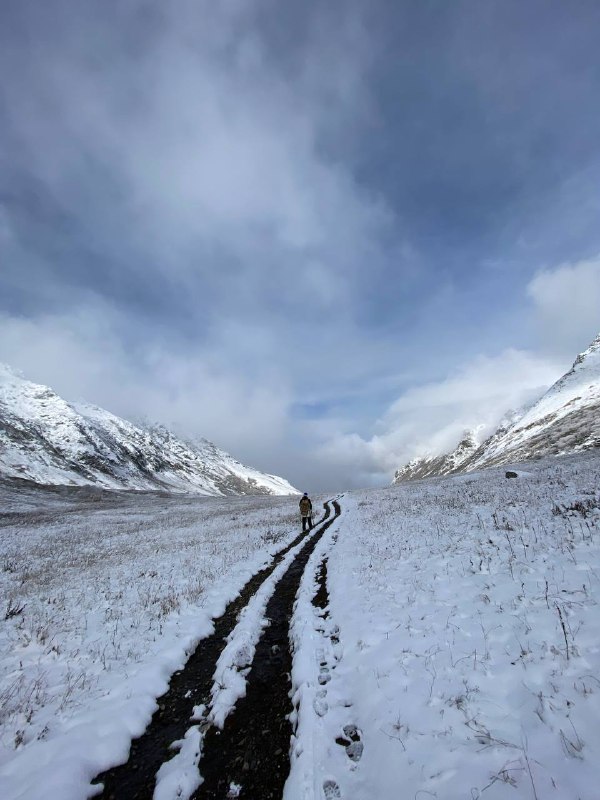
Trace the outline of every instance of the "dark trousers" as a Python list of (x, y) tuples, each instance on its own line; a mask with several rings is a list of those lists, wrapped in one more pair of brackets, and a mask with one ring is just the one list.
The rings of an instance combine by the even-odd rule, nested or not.
[(313, 529), (312, 528), (312, 521), (311, 517), (304, 517), (303, 515), (302, 520), (302, 530), (304, 531)]

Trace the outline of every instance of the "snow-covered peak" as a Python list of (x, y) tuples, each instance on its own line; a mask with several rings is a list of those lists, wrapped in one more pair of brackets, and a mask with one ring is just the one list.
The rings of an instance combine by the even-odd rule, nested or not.
[[(552, 428), (556, 431), (563, 421), (570, 426), (575, 424), (578, 429), (576, 439), (572, 440), (563, 430), (561, 436), (564, 442), (564, 452), (594, 446), (596, 439), (596, 426), (590, 412), (600, 404), (600, 334), (587, 349), (577, 356), (570, 370), (551, 386), (545, 394), (535, 403), (500, 437), (489, 447), (484, 455), (486, 461), (497, 456), (500, 452), (522, 446)], [(586, 418), (586, 424), (579, 424), (577, 417)]]
[(72, 406), (60, 397), (50, 387), (27, 381), (5, 365), (0, 374), (0, 424), (4, 423), (3, 428), (11, 419), (13, 426), (19, 421), (24, 425), (35, 427), (39, 435), (43, 436), (47, 447), (52, 448), (68, 447), (75, 455), (87, 447), (86, 442), (79, 425), (79, 415)]
[(138, 426), (94, 405), (67, 402), (49, 388), (26, 380), (4, 365), (0, 365), (0, 476), (19, 477), (45, 484), (93, 484), (109, 488), (146, 489), (164, 489), (214, 495), (241, 494), (296, 494), (296, 490), (285, 480), (245, 466), (205, 439), (186, 440), (176, 436), (163, 425)]
[(477, 468), (513, 462), (519, 462), (550, 455), (560, 455), (600, 446), (600, 333), (585, 351), (577, 356), (572, 367), (533, 404), (505, 414), (495, 431), (478, 447), (471, 449), (469, 441), (461, 442), (455, 450), (442, 456), (414, 460), (396, 472), (394, 482), (402, 482), (409, 479), (469, 471)]
[(429, 454), (411, 459), (405, 466), (395, 472), (394, 483), (401, 483), (406, 481), (440, 475), (447, 475), (457, 471), (466, 460), (470, 458), (477, 449), (480, 443), (480, 436), (483, 426), (465, 430), (457, 446), (449, 453), (438, 455)]
[(585, 388), (591, 385), (597, 385), (600, 381), (600, 332), (587, 349), (578, 354), (570, 370), (555, 383), (548, 391), (547, 395), (555, 394), (559, 393), (563, 394), (567, 391), (576, 391), (577, 387)]
[(588, 356), (596, 353), (596, 354), (600, 353), (600, 331), (587, 349), (578, 355), (576, 362), (583, 360)]

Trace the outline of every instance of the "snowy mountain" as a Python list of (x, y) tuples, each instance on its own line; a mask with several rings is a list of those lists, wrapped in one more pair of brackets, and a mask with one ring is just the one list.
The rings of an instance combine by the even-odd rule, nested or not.
[(0, 476), (25, 479), (42, 484), (94, 485), (115, 489), (163, 489), (209, 495), (288, 494), (298, 493), (286, 480), (245, 466), (207, 440), (178, 438), (162, 426), (135, 425), (95, 406), (68, 403), (47, 387), (29, 382), (14, 374), (8, 367), (0, 365)]
[(395, 473), (394, 483), (400, 483), (409, 480), (425, 478), (435, 476), (452, 474), (458, 471), (463, 463), (470, 458), (479, 446), (476, 430), (467, 430), (456, 448), (449, 453), (436, 456), (432, 455), (414, 458)]
[(578, 355), (571, 369), (556, 382), (538, 401), (528, 408), (515, 412), (509, 412), (492, 435), (469, 452), (475, 434), (471, 430), (452, 453), (439, 456), (415, 459), (396, 472), (393, 483), (400, 483), (411, 479), (464, 472), (484, 467), (525, 461), (552, 455), (567, 454), (600, 446), (600, 333), (588, 348)]

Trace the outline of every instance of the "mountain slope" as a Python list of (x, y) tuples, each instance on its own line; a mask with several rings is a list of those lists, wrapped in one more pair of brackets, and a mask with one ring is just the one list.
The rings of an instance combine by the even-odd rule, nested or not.
[(571, 453), (600, 446), (600, 333), (589, 347), (578, 355), (571, 369), (556, 382), (538, 401), (528, 408), (507, 414), (493, 434), (477, 447), (462, 456), (468, 448), (465, 443), (474, 433), (469, 431), (466, 439), (450, 454), (414, 460), (395, 473), (394, 484), (417, 478), (457, 473), (490, 466), (520, 462), (547, 456)]
[(452, 474), (458, 471), (463, 463), (477, 450), (479, 443), (475, 430), (466, 430), (462, 439), (454, 450), (449, 453), (436, 456), (431, 455), (415, 458), (395, 473), (394, 483), (399, 483), (411, 480), (435, 476)]
[(487, 440), (468, 462), (465, 468), (469, 470), (484, 466), (489, 466), (575, 452), (600, 446), (600, 333), (589, 347), (578, 355), (571, 369), (563, 376), (519, 419), (503, 433), (499, 431)]
[(0, 476), (24, 478), (42, 484), (91, 484), (114, 489), (163, 489), (211, 495), (270, 494), (298, 493), (286, 480), (245, 466), (207, 440), (185, 440), (176, 437), (164, 427), (135, 425), (95, 406), (68, 403), (47, 387), (35, 384), (18, 377), (7, 367), (0, 365)]

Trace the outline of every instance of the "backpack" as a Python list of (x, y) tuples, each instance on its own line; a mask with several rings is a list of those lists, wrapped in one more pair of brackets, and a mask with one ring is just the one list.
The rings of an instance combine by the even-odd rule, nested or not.
[(303, 497), (300, 501), (300, 510), (303, 516), (308, 516), (311, 510), (311, 502), (307, 497)]

